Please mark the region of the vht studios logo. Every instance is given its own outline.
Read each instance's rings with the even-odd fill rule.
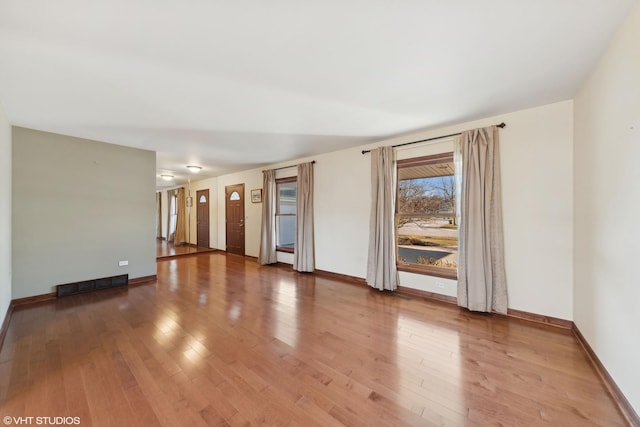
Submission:
[[[33,417],[34,416],[28,417],[24,416],[20,417],[5,416],[3,419],[4,425],[81,425],[80,417],[41,417],[43,416]]]

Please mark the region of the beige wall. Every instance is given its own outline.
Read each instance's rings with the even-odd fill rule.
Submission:
[[[11,142],[12,140],[10,124],[0,106],[0,326],[4,320],[6,313],[12,298],[11,284],[12,280],[11,251],[11,219],[12,181]]]
[[[21,128],[13,127],[13,138],[12,233],[13,299],[53,292],[54,286],[58,284],[128,273],[130,278],[154,275],[156,271],[155,256],[155,153],[147,151]],[[129,260],[129,266],[118,267],[119,260]]]
[[[640,170],[638,163],[640,153],[640,4],[637,4],[615,36],[606,52],[575,99],[575,135],[574,158],[575,170],[574,261],[575,265],[574,298],[575,302],[574,321],[636,411],[640,413],[640,328],[640,311],[637,306],[640,299],[640,280],[638,276],[638,256],[640,249]]]
[[[571,100],[467,123],[413,134],[364,147],[359,147],[268,166],[279,167],[315,159],[315,215],[316,265],[318,269],[364,278],[366,271],[370,200],[370,157],[361,153],[361,149],[379,145],[388,145],[436,136],[505,121],[508,125],[501,133],[504,216],[507,275],[511,308],[572,320],[572,282],[572,131],[573,110]],[[246,255],[257,256],[259,251],[261,204],[251,204],[248,196],[250,189],[263,187],[261,168],[215,178],[192,186],[209,185],[218,189],[218,249],[226,249],[225,235],[224,190],[226,185],[245,183],[246,196]],[[456,281],[401,272],[401,285],[447,295],[456,295]],[[430,147],[398,152],[400,156],[419,155]],[[279,253],[279,260],[291,263],[291,255]]]

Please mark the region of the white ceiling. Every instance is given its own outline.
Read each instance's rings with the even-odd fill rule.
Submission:
[[[420,129],[474,119],[572,98],[635,0],[341,0],[273,0],[199,1],[125,0],[95,1],[77,0],[0,0],[0,101],[12,124],[37,129],[157,151],[158,174],[166,169],[184,180],[187,164],[203,165],[202,176],[211,176],[352,146]]]

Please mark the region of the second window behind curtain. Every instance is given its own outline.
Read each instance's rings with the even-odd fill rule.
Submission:
[[[287,178],[281,178],[276,180],[276,211],[275,215],[276,233],[276,246],[278,251],[294,253],[296,234],[297,200],[297,177],[289,177]]]

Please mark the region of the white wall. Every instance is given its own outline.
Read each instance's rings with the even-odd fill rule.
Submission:
[[[4,320],[6,313],[12,298],[12,292],[11,285],[12,281],[11,248],[12,235],[11,230],[11,223],[12,178],[11,147],[12,143],[11,126],[1,107],[0,110],[0,326]]]
[[[294,164],[315,159],[315,219],[316,265],[318,269],[359,277],[366,275],[370,198],[370,156],[360,153],[363,148],[401,143],[493,124],[505,121],[508,126],[501,131],[502,169],[506,263],[510,308],[566,319],[572,319],[572,243],[572,169],[573,113],[571,100],[559,103],[391,139],[367,146],[354,148],[269,166],[264,169]],[[246,199],[246,254],[257,257],[259,251],[261,204],[251,204],[248,195],[251,188],[262,188],[261,168],[218,177],[218,248],[225,250],[224,219],[224,186],[245,182]],[[453,296],[457,293],[455,281],[402,272],[400,276],[402,286]],[[291,262],[291,255],[279,253],[279,261]],[[430,148],[414,148],[414,154],[421,155]],[[438,288],[435,282],[444,283],[445,289]]]
[[[501,131],[501,153],[506,270],[509,290],[509,308],[547,315],[568,320],[573,319],[573,267],[572,263],[573,245],[573,163],[572,159],[573,135],[573,101],[567,101],[502,116],[508,127]]]
[[[55,285],[71,282],[128,273],[130,278],[154,275],[156,271],[155,222],[155,153],[147,151],[21,128],[13,127],[12,231],[13,299],[53,292]],[[119,260],[129,260],[129,266],[118,267]]]
[[[640,155],[640,7],[638,3],[618,31],[606,52],[575,99],[575,136],[574,159],[575,165],[574,266],[575,270],[574,293],[574,321],[636,411],[640,413],[640,328],[638,261],[640,246],[640,169],[638,162]]]

